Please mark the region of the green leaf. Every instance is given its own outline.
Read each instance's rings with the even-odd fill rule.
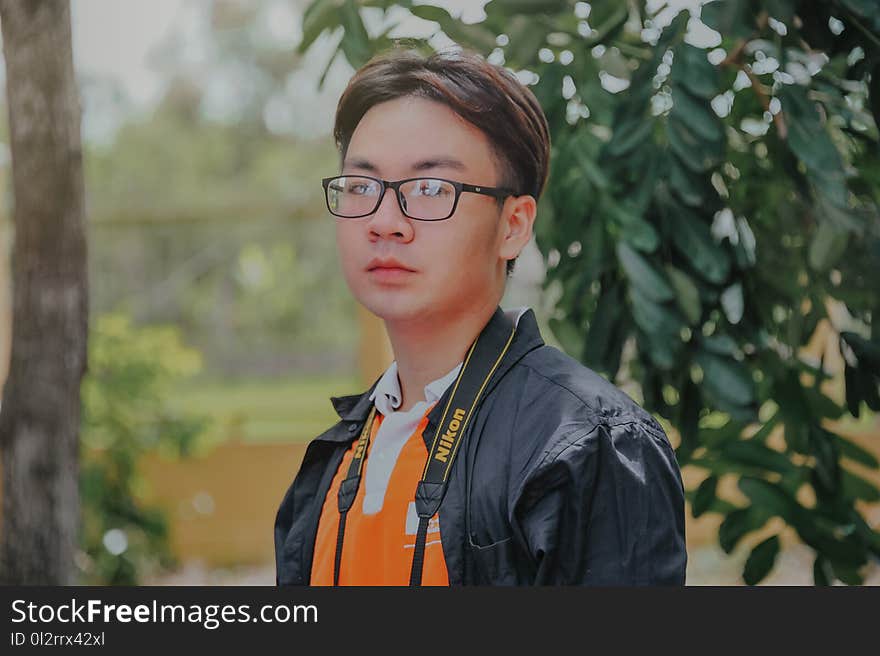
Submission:
[[[302,28],[303,36],[298,48],[298,53],[304,53],[320,35],[324,30],[338,27],[338,14],[343,0],[316,0],[308,6],[303,15],[303,21]]]
[[[482,24],[466,24],[452,17],[445,9],[430,5],[415,5],[409,8],[411,13],[420,18],[438,23],[445,34],[458,44],[472,48],[479,52],[488,53],[496,47],[496,36]]]
[[[706,140],[697,135],[690,126],[671,113],[667,122],[667,137],[669,146],[673,153],[691,170],[698,173],[711,171],[722,162],[725,152],[725,140]]]
[[[597,189],[604,190],[611,186],[607,173],[602,167],[598,160],[598,151],[597,138],[586,130],[579,130],[577,135],[570,140],[568,153],[574,160],[577,168]]]
[[[880,390],[878,390],[878,377],[864,366],[852,367],[847,364],[845,368],[845,376],[847,404],[853,416],[859,417],[860,404],[863,400],[871,411],[880,411]]]
[[[699,426],[700,413],[703,407],[703,401],[698,387],[688,377],[683,385],[680,396],[677,421],[676,423],[682,440],[675,452],[680,465],[686,464],[694,450],[699,446],[699,439],[700,435]]]
[[[840,563],[832,559],[831,564],[832,569],[837,578],[848,585],[857,586],[863,584],[863,578],[859,573],[857,568],[843,563]]]
[[[774,535],[758,544],[751,552],[744,566],[743,577],[744,582],[748,585],[755,585],[765,578],[772,569],[779,551],[779,537]]]
[[[726,516],[729,513],[737,509],[735,505],[725,500],[716,497],[707,509],[706,512],[708,512]],[[695,490],[691,490],[685,492],[685,497],[692,505],[695,497]]]
[[[747,368],[741,363],[734,360],[720,357],[710,352],[700,351],[695,358],[697,362],[703,370],[703,377],[702,384],[714,397],[724,399],[733,405],[742,406],[748,406],[754,402],[754,384]]]
[[[845,393],[847,407],[851,415],[858,418],[860,414],[861,395],[860,394],[858,375],[858,369],[850,366],[846,363],[844,371]]]
[[[604,222],[598,219],[592,219],[586,227],[585,238],[583,242],[586,246],[581,255],[583,262],[583,273],[591,280],[598,280],[604,272],[614,266],[613,255],[610,245],[610,238],[606,232]]]
[[[786,455],[753,440],[733,440],[724,444],[721,449],[721,455],[725,460],[753,466],[769,471],[776,472],[786,476],[796,473],[798,468]]]
[[[813,568],[814,582],[816,586],[830,586],[833,573],[827,559],[820,554],[815,557]]]
[[[691,15],[689,11],[684,10],[680,10],[672,21],[664,28],[656,47],[657,52],[662,53],[664,49],[671,47],[672,41],[679,37],[683,38]],[[613,5],[618,3],[601,3]]]
[[[739,508],[727,514],[719,529],[718,535],[721,548],[729,554],[733,551],[739,541],[748,533],[760,529],[770,517],[759,508],[754,505],[746,508]]]
[[[861,540],[850,532],[841,538],[835,533],[839,527],[815,512],[811,512],[798,504],[793,495],[789,493],[781,486],[758,478],[743,476],[739,482],[739,488],[754,504],[772,515],[778,515],[795,528],[803,541],[828,557],[833,563],[849,567],[860,567],[866,560],[866,550]]]
[[[648,115],[642,115],[629,118],[614,127],[612,137],[606,147],[606,154],[613,157],[620,157],[630,152],[649,138],[653,131],[655,121]]]
[[[717,476],[711,475],[702,482],[697,489],[692,506],[692,513],[694,518],[698,518],[707,511],[716,497],[716,492],[718,480]]]
[[[337,48],[328,60],[322,72],[318,82],[318,88],[323,89],[326,78],[334,62],[337,58],[339,54],[340,50]]]
[[[739,439],[749,422],[729,419],[722,426],[716,427],[704,427],[701,431],[701,437],[704,444],[711,449],[720,448],[725,443],[730,440]]]
[[[840,478],[839,455],[836,449],[835,441],[830,433],[817,424],[810,424],[809,429],[810,448],[815,458],[815,475],[814,484],[818,484],[831,494],[835,493],[838,489]]]
[[[624,242],[619,242],[617,246],[617,253],[619,261],[631,283],[638,288],[640,292],[653,301],[660,302],[674,299],[674,292],[664,277],[641,255]]]
[[[508,35],[509,41],[504,52],[506,66],[528,67],[536,61],[539,49],[546,44],[547,32],[536,26],[533,19],[525,15],[517,15],[510,18],[502,19],[504,32]]]
[[[646,333],[642,338],[642,342],[640,345],[640,351],[646,352],[654,366],[663,371],[672,371],[675,367],[679,357],[680,347],[681,342],[677,340],[673,341],[657,333]]]
[[[367,63],[373,54],[369,36],[360,15],[357,3],[353,0],[348,0],[341,6],[340,17],[345,28],[345,33],[341,42],[340,47],[351,65],[357,69]]]
[[[718,78],[718,71],[708,60],[706,51],[682,41],[675,49],[671,77],[672,81],[683,86],[692,94],[700,98],[711,100],[718,92],[719,85]]]
[[[845,331],[841,335],[841,350],[846,353],[849,349],[857,361],[857,366],[852,366],[847,360],[844,373],[847,405],[853,416],[859,417],[860,402],[864,401],[870,409],[876,412],[880,410],[880,344],[874,340],[867,340],[851,332]]]
[[[607,215],[619,229],[621,237],[634,247],[643,252],[650,253],[657,249],[659,242],[659,237],[653,226],[645,221],[631,208],[625,203],[607,202],[605,206]]]
[[[797,371],[788,368],[783,374],[775,376],[772,393],[775,400],[779,407],[785,426],[785,440],[790,448],[801,453],[808,451],[809,427],[816,421],[812,413],[812,408],[807,399]]]
[[[638,181],[627,195],[627,203],[638,216],[642,217],[653,226],[657,216],[653,206],[654,197],[658,184],[662,162],[665,158],[663,150],[659,148],[655,148],[653,142],[640,149],[641,156],[633,169],[634,178]]]
[[[821,214],[833,221],[841,228],[851,227],[851,229],[857,230],[861,228],[861,219],[852,213],[849,206],[849,193],[843,168],[834,170],[810,170],[807,177],[816,189],[816,195],[820,202]]]
[[[813,388],[804,388],[805,395],[816,416],[835,420],[840,418],[844,412],[844,408],[819,391]]]
[[[794,0],[766,0],[766,7],[769,14],[776,19],[788,26],[792,24],[795,5]]]
[[[559,319],[552,316],[548,322],[549,327],[553,334],[557,339],[565,352],[572,357],[580,359],[584,343],[583,340],[583,332],[568,319]]]
[[[816,213],[821,219],[833,223],[838,229],[849,231],[862,235],[865,228],[863,219],[848,208],[846,198],[849,191],[841,184],[836,186],[841,191],[837,200],[833,200],[827,193],[827,188],[822,189],[816,196]],[[835,202],[842,204],[836,206]]]
[[[872,503],[880,500],[880,491],[871,483],[844,468],[841,468],[841,482],[843,491],[846,496],[852,499],[861,499],[867,502]]]
[[[487,53],[491,52],[496,46],[496,35],[494,34],[483,25],[478,23],[466,24],[456,19],[450,17],[439,21],[441,27],[444,33],[454,41],[460,45],[472,48],[478,52]]]
[[[788,126],[787,142],[790,149],[806,166],[811,178],[825,190],[825,195],[839,207],[846,208],[846,183],[841,158],[826,128],[823,124],[813,101],[808,98],[806,88],[799,85],[782,85],[777,92]]]
[[[667,214],[667,219],[673,243],[681,254],[689,261],[695,272],[708,281],[717,284],[723,283],[727,278],[730,268],[730,259],[726,250],[714,242],[708,226],[700,220],[699,216],[682,207],[674,205]]]
[[[672,85],[672,98],[673,104],[670,114],[689,127],[695,136],[705,141],[715,142],[721,140],[724,135],[720,119],[704,99],[698,99],[693,96],[680,85]]]
[[[568,4],[567,0],[492,0],[486,8],[487,13],[495,11],[499,12],[506,16],[517,14],[532,14],[551,15],[559,13],[568,8]]]
[[[694,325],[699,322],[702,312],[699,294],[699,290],[687,274],[670,265],[666,265],[666,272],[676,292],[676,300],[684,315],[690,325]]]
[[[858,361],[859,367],[864,367],[876,373],[880,373],[880,343],[871,340],[867,340],[855,333],[848,331],[843,331],[840,335],[841,339],[851,348]]]
[[[594,1],[591,5],[592,9],[589,19],[596,32],[585,40],[585,45],[589,47],[597,43],[606,43],[615,38],[625,25],[629,16],[628,8],[626,4],[612,2],[598,3]]]
[[[693,207],[702,207],[709,198],[717,198],[717,194],[711,186],[709,179],[704,173],[691,171],[686,165],[682,164],[678,156],[673,153],[667,158],[668,184],[682,202]]]
[[[763,444],[777,425],[781,414],[777,411],[773,416],[764,423],[761,428],[750,437],[749,440],[758,443]]]
[[[682,343],[678,334],[684,325],[677,313],[667,306],[655,302],[646,296],[640,293],[638,287],[630,287],[629,293],[631,302],[632,315],[635,322],[643,332],[640,349],[649,355],[652,362],[659,368],[663,370],[671,370],[677,362],[682,347]]]
[[[836,438],[839,451],[841,455],[870,468],[876,468],[880,467],[880,463],[874,455],[853,442],[838,435]]]
[[[591,319],[584,350],[584,360],[587,365],[595,368],[606,369],[607,355],[615,340],[616,332],[620,329],[619,321],[622,305],[619,295],[615,288],[606,291],[601,295]],[[613,377],[617,370],[608,373]]]
[[[845,251],[850,237],[846,231],[841,230],[830,221],[824,220],[819,222],[818,228],[811,241],[808,256],[808,261],[812,269],[819,272],[826,272],[835,265]]]
[[[738,482],[738,487],[751,501],[753,505],[761,508],[772,515],[778,515],[790,523],[795,523],[799,507],[794,499],[790,497],[778,486],[761,479],[743,475]]]
[[[750,11],[749,3],[745,0],[717,0],[702,6],[700,17],[701,21],[709,27],[729,38],[749,38],[754,30],[752,15]]]
[[[868,27],[873,34],[875,42],[880,41],[880,15],[878,15],[875,0],[840,0],[841,4],[858,16],[866,20],[864,27]]]
[[[414,5],[409,10],[413,15],[424,20],[442,23],[453,19],[447,10],[440,7],[429,5]]]
[[[725,334],[715,334],[702,340],[702,345],[705,350],[712,353],[723,356],[734,356],[738,350],[737,342],[729,335]]]

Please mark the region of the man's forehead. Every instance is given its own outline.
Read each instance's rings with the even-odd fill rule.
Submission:
[[[385,168],[400,168],[414,172],[428,171],[440,168],[466,172],[469,168],[463,159],[449,154],[425,155],[414,155],[410,157],[402,157],[397,153],[393,157],[373,156],[368,156],[356,153],[348,153],[343,163],[343,169],[357,169],[375,172],[379,172]]]

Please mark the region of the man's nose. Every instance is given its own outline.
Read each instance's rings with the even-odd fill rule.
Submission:
[[[396,234],[407,235],[411,233],[412,226],[410,220],[402,213],[397,193],[394,189],[386,188],[382,198],[376,210],[369,218],[370,231],[380,235]]]

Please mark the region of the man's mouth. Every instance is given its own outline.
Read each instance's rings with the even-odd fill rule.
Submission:
[[[413,273],[416,271],[415,270],[401,262],[392,258],[374,258],[366,267],[367,271],[372,272],[390,272]]]

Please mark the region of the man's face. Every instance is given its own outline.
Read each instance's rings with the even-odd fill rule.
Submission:
[[[451,321],[467,312],[496,306],[503,290],[505,275],[505,241],[497,201],[491,196],[462,192],[455,213],[448,219],[434,222],[411,219],[402,214],[394,191],[388,189],[374,215],[355,219],[336,219],[337,244],[346,281],[357,300],[385,321]],[[406,97],[375,105],[366,113],[353,133],[343,166],[343,174],[362,174],[391,181],[422,176],[443,178],[481,186],[498,186],[500,182],[497,164],[486,136],[443,104],[422,98]],[[374,266],[377,261],[394,260],[408,270]]]

